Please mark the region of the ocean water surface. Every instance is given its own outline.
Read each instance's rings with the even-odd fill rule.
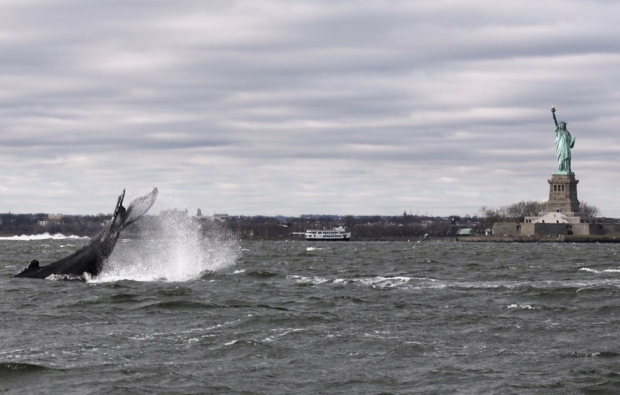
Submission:
[[[89,242],[84,239],[0,239],[0,393],[129,394],[620,394],[620,244],[535,244],[431,242],[232,242],[228,240],[205,240],[190,243],[176,239],[141,242],[122,240],[101,275],[81,282],[58,278],[45,280],[13,278],[32,258],[48,264]]]

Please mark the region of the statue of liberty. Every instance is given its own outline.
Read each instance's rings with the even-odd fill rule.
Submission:
[[[555,105],[551,109],[555,125],[556,141],[555,139],[556,149],[556,154],[558,162],[558,170],[553,174],[571,174],[571,149],[574,145],[575,139],[566,128],[566,122],[562,121],[558,122],[555,115]]]

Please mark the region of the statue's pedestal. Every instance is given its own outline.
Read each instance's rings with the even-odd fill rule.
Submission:
[[[556,174],[554,173],[548,181],[550,188],[546,211],[549,212],[558,212],[570,217],[574,216],[577,217],[580,213],[579,201],[577,195],[577,185],[579,181],[575,179],[574,173],[560,174]]]

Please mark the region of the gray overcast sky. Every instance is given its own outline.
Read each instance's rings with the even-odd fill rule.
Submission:
[[[573,168],[579,181],[579,198],[599,207],[605,216],[620,217],[620,171],[616,165],[620,152],[620,135],[614,125],[620,114],[620,23],[620,3],[611,1],[326,1],[166,1],[0,0],[0,212],[111,213],[117,196],[125,186],[129,200],[159,186],[161,201],[171,201],[194,214],[198,207],[205,213],[295,215],[312,213],[401,215],[404,210],[432,215],[475,214],[482,205],[497,207],[523,200],[547,200],[549,175],[556,169],[552,104],[577,140],[573,152]]]

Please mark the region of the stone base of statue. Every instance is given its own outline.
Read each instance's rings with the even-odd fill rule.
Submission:
[[[580,212],[579,201],[577,195],[577,185],[579,181],[575,179],[575,175],[571,171],[571,173],[562,174],[554,173],[548,181],[550,189],[549,190],[549,197],[546,210],[548,212],[554,212],[563,213],[567,215],[572,214],[576,214]]]

